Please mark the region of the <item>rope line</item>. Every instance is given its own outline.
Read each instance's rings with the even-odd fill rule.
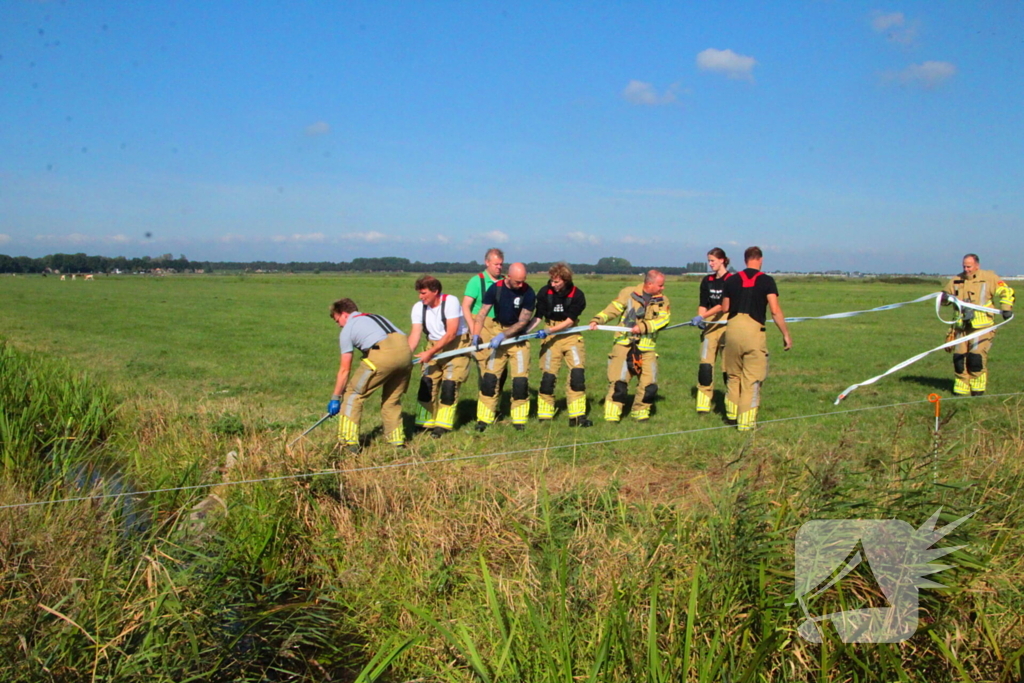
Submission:
[[[868,313],[886,311],[934,299],[938,300],[941,296],[942,292],[935,292],[910,301],[891,303],[868,309],[851,311],[815,316],[801,316],[785,318],[785,322],[792,323],[816,320],[824,320],[848,318]],[[433,359],[441,359],[489,348],[487,343],[434,355]],[[949,297],[950,302],[959,308],[969,308],[989,313],[999,313],[998,310],[961,301],[953,297]],[[532,332],[504,340],[501,345],[511,344],[537,338],[537,332]],[[597,330],[617,332],[628,332],[631,328],[607,325],[598,325]],[[583,325],[563,330],[554,334],[559,335],[589,331],[589,326]],[[667,326],[660,332],[689,326],[695,326],[691,320]],[[718,325],[728,324],[728,320],[721,320],[707,323]],[[951,322],[943,320],[947,324]]]
[[[482,343],[436,354],[431,358],[431,362],[491,348],[489,343]],[[532,332],[505,339],[498,346],[515,344],[525,341],[539,338],[539,332]],[[589,325],[573,327],[547,336],[557,336],[590,331]],[[600,331],[621,332],[629,332],[631,328],[611,325],[599,325],[595,328]],[[413,365],[419,364],[419,358],[413,360]]]
[[[990,333],[1014,319],[1011,317],[995,324],[984,327],[962,336],[958,336],[952,340],[913,356],[893,366],[884,372],[861,382],[851,385],[838,395],[834,402],[836,406],[847,397],[850,393],[863,386],[869,385],[922,359],[934,352],[960,345]],[[950,296],[948,300],[960,310],[967,308],[985,312],[994,315],[1002,312],[997,309],[990,308],[962,301]],[[928,297],[935,297],[936,315],[940,321],[948,324],[952,324],[942,319],[939,311],[941,303],[941,292]],[[924,297],[918,301],[928,299]]]
[[[734,425],[714,426],[585,442],[578,442],[533,448],[469,455],[438,459],[389,463],[351,468],[322,470],[313,472],[185,486],[106,494],[2,505],[0,510],[23,508],[55,504],[128,497],[137,497],[160,493],[182,492],[209,489],[217,487],[303,479],[319,476],[348,474],[460,462],[479,459],[531,454],[554,450],[621,443],[639,440],[734,429]],[[851,414],[861,412],[917,405],[930,402],[924,399],[912,401],[772,419],[759,421],[759,426],[793,421]],[[954,397],[943,400],[950,401],[985,398],[1003,398],[1024,395],[1024,391],[1002,394],[990,394],[983,397]]]

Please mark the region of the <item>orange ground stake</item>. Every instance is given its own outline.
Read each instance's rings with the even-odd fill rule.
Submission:
[[[927,398],[928,401],[934,404],[935,408],[935,432],[937,433],[939,430],[940,408],[941,396],[935,393],[931,393]]]

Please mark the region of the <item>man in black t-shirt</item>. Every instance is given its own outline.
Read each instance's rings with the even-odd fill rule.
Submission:
[[[747,248],[745,255],[746,268],[725,281],[723,296],[723,310],[728,313],[728,324],[724,354],[724,366],[728,376],[727,417],[736,421],[739,431],[754,430],[760,399],[760,391],[768,371],[768,355],[765,330],[766,314],[770,307],[773,320],[783,334],[784,349],[788,351],[793,346],[778,299],[778,291],[774,279],[760,271],[763,261],[763,253],[758,246]],[[735,414],[728,414],[735,408]]]
[[[512,419],[514,428],[521,430],[525,428],[529,412],[529,345],[527,341],[502,346],[501,342],[524,332],[532,318],[536,303],[535,291],[526,283],[526,266],[521,263],[515,263],[510,266],[507,278],[499,281],[489,287],[483,296],[482,305],[473,322],[472,332],[474,345],[479,344],[479,338],[489,311],[495,309],[493,327],[497,334],[488,342],[491,350],[481,369],[481,373],[477,411],[477,430],[482,431],[495,422],[500,399],[499,381],[505,368],[509,363],[512,380]]]
[[[549,269],[550,282],[538,293],[536,315],[538,319],[546,321],[548,326],[537,333],[542,340],[540,360],[543,373],[539,389],[537,414],[539,420],[552,420],[555,414],[555,401],[554,394],[558,371],[563,361],[569,369],[566,390],[566,400],[570,427],[591,427],[591,421],[586,417],[585,352],[583,336],[579,333],[556,335],[561,331],[577,325],[587,303],[583,291],[573,284],[573,272],[565,262],[559,262]]]

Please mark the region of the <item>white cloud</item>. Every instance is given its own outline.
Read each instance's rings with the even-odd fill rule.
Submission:
[[[567,233],[565,236],[570,242],[581,244],[600,245],[602,240],[596,236],[587,234],[581,231]]]
[[[713,48],[709,48],[697,54],[696,61],[697,65],[701,70],[721,73],[732,79],[753,81],[752,71],[758,62],[752,57],[738,54],[730,49],[720,50]]]
[[[905,22],[905,18],[902,12],[886,13],[876,12],[872,20],[872,28],[879,33],[883,33],[891,28],[903,26]]]
[[[927,89],[933,89],[941,85],[953,77],[957,72],[956,66],[950,62],[936,61],[927,61],[920,64],[913,64],[898,72],[890,72],[883,75],[884,80],[897,82],[903,85],[917,86]]]
[[[706,197],[721,196],[716,193],[696,190],[665,188],[653,188],[649,189],[624,190],[623,193],[647,196],[653,196],[683,199],[688,199]]]
[[[238,244],[250,241],[245,235],[234,233],[227,233],[218,238],[217,241],[226,244]]]
[[[655,238],[649,238],[639,237],[632,235],[627,235],[620,239],[620,243],[638,245],[642,246],[649,245],[657,241]]]
[[[298,243],[324,243],[327,237],[322,233],[316,233],[297,234],[287,235],[276,235],[271,238],[272,242],[281,243],[289,242]]]
[[[357,232],[344,234],[340,237],[344,239],[369,243],[377,243],[391,239],[388,235],[375,231],[370,231],[366,232]]]
[[[63,249],[85,245],[129,245],[138,244],[140,240],[124,234],[103,235],[99,236],[79,233],[72,233],[64,235],[46,234],[36,235],[33,239],[37,242],[59,249]],[[0,239],[0,245],[4,240]],[[220,241],[225,241],[222,237]]]
[[[444,235],[438,234],[435,239],[439,244],[443,244],[445,245],[450,244],[451,240],[450,238]]]
[[[7,243],[11,241],[11,237],[9,235],[0,233],[0,245],[6,244]]]
[[[676,101],[676,85],[670,86],[663,94],[659,95],[657,91],[651,83],[644,82],[636,80],[631,80],[623,90],[621,95],[624,99],[632,104],[638,105],[651,106],[670,104]]]
[[[508,234],[498,230],[493,230],[482,235],[484,240],[490,243],[503,244],[508,242]]]
[[[305,127],[305,134],[312,137],[325,135],[331,132],[331,126],[326,122],[322,121],[318,121]]]
[[[910,45],[915,42],[918,32],[918,22],[908,22],[902,12],[895,12],[889,13],[875,12],[871,21],[872,28],[876,33],[885,35],[889,41],[905,45]]]
[[[56,244],[79,245],[95,241],[93,237],[79,233],[73,233],[66,235],[36,235],[34,240],[48,244]]]

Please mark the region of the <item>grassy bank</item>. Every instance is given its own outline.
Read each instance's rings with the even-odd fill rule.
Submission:
[[[418,436],[401,456],[376,445],[354,458],[334,451],[329,427],[292,452],[284,444],[322,408],[318,399],[336,369],[336,334],[323,310],[331,299],[354,292],[403,323],[412,282],[346,278],[126,281],[100,291],[19,282],[1,304],[17,347],[44,349],[44,357],[3,349],[4,420],[24,426],[16,439],[4,435],[5,469],[0,504],[28,503],[109,490],[103,477],[67,477],[86,461],[135,490],[170,489],[138,498],[147,522],[126,529],[124,508],[109,499],[0,509],[0,647],[4,680],[350,680],[382,669],[384,680],[661,680],[868,681],[1019,680],[1024,632],[1021,622],[1022,433],[1018,398],[944,401],[941,439],[934,440],[929,403],[768,423],[750,438],[690,414],[695,342],[690,335],[662,342],[663,397],[653,423],[571,431],[560,422],[516,435],[504,424],[482,437],[464,429],[439,442]],[[794,604],[793,543],[797,529],[809,519],[897,518],[919,527],[941,505],[943,522],[979,510],[939,546],[967,545],[942,561],[955,567],[938,576],[950,589],[923,589],[918,633],[900,644],[843,644],[829,628],[820,646],[796,635],[804,616]],[[884,337],[890,318],[794,326],[797,349],[774,355],[765,420],[828,413],[834,392],[934,343],[928,310],[902,309],[900,338]],[[783,301],[789,315],[814,315],[914,298],[927,290],[914,285],[786,283]],[[854,394],[846,408],[868,408],[918,400],[947,381],[946,355],[914,373]],[[863,566],[822,597],[816,613],[885,602]],[[993,390],[1020,386],[1019,345],[1009,324],[994,350]],[[22,420],[9,398],[30,385],[32,396],[69,396],[57,411]],[[584,283],[594,306],[626,283],[603,279]],[[49,470],[57,436],[79,448]],[[587,347],[597,369],[608,341],[595,334]],[[688,283],[672,283],[679,309],[692,298]],[[594,403],[604,391],[596,369],[588,387]],[[165,348],[154,369],[136,362]],[[386,671],[372,657],[398,654]],[[450,460],[513,450],[531,453]],[[348,472],[309,476],[334,467]],[[91,367],[91,380],[72,368]]]

